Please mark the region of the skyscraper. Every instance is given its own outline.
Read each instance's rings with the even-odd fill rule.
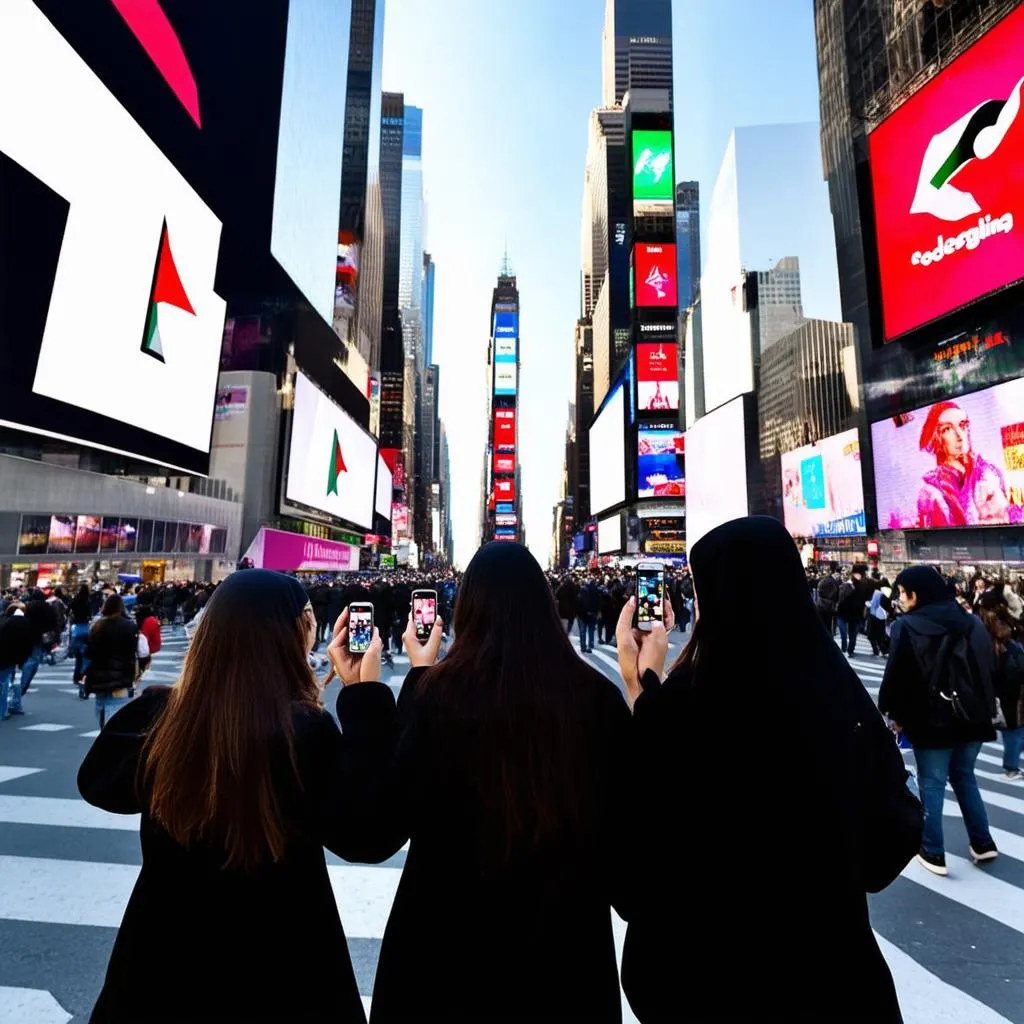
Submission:
[[[603,101],[605,106],[620,105],[629,89],[663,89],[668,91],[668,111],[672,110],[672,19],[671,0],[607,0],[602,40],[603,54]]]
[[[699,204],[699,183],[695,181],[677,182],[675,189],[676,237],[677,250],[679,306],[683,310],[693,304],[699,287],[701,264]]]
[[[423,181],[422,158],[423,112],[421,108],[406,105],[404,109],[404,126],[402,158],[401,217],[401,245],[398,298],[400,310],[420,310],[422,301],[423,237]],[[405,345],[409,352],[408,338]]]
[[[429,365],[433,363],[434,289],[435,283],[435,265],[429,252],[423,252],[423,317],[424,351],[425,364]]]

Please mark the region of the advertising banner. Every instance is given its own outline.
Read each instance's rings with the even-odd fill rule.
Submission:
[[[852,429],[781,455],[781,469],[783,488],[784,524],[792,536],[802,538],[830,538],[842,536],[865,536],[866,528],[859,439],[857,428]]]
[[[634,297],[636,307],[672,307],[678,304],[677,261],[675,244],[637,242],[634,247]]]
[[[625,413],[624,386],[620,383],[606,402],[589,431],[590,458],[589,477],[592,514],[598,514],[625,500]]]
[[[598,522],[597,550],[599,554],[618,552],[623,548],[622,521],[621,515],[616,515]]]
[[[232,418],[244,413],[248,400],[248,386],[236,386],[218,388],[215,409],[215,420],[222,420]]]
[[[873,191],[885,337],[892,339],[1024,277],[1024,119],[1020,112],[1023,81],[1020,55],[1024,50],[1024,8],[1018,8],[902,105],[869,135],[869,156]]]
[[[402,540],[407,540],[410,534],[409,527],[409,511],[408,506],[397,503],[392,504],[392,539],[396,543]]]
[[[340,230],[338,238],[335,291],[335,316],[343,311],[352,312],[355,308],[360,258],[360,247],[352,232]]]
[[[375,513],[386,518],[390,516],[392,502],[393,482],[392,473],[382,455],[378,454],[374,509]]]
[[[517,369],[515,361],[511,362],[495,362],[495,374],[494,394],[501,396],[516,394]]]
[[[1024,523],[1024,377],[952,400],[946,400],[872,424],[872,435],[878,516],[881,529],[930,528],[1015,524]]]
[[[496,451],[514,451],[516,430],[515,423],[516,413],[514,409],[496,409],[494,415],[494,446]]]
[[[495,340],[495,361],[514,361],[516,358],[516,339],[512,338],[499,338]]]
[[[673,142],[671,130],[635,130],[632,135],[633,187],[634,212],[639,215],[660,213],[673,210],[674,199]]]
[[[684,453],[685,449],[684,434],[678,427],[650,427],[642,425],[638,430],[638,497],[685,497]]]
[[[496,311],[494,315],[494,335],[495,339],[502,338],[518,338],[519,334],[518,323],[518,312]]]
[[[648,540],[644,542],[644,549],[645,553],[654,554],[661,554],[678,555],[686,553],[686,543],[682,540]]]
[[[252,561],[253,567],[279,571],[316,570],[342,572],[359,570],[359,548],[348,544],[262,527],[244,557]]]
[[[497,503],[496,508],[497,514],[513,514],[515,510],[513,501],[502,501]]]
[[[500,453],[495,453],[493,457],[493,471],[495,476],[515,474],[516,462],[514,454]]]
[[[515,493],[515,483],[514,479],[496,479],[494,482],[494,493],[496,501],[504,502],[507,501],[514,501]]]
[[[517,524],[517,517],[513,514],[496,514],[495,519],[496,526],[501,527],[515,527]]]
[[[677,411],[679,407],[679,393],[677,351],[676,344],[664,344],[639,343],[636,347],[637,389],[637,403],[640,411]]]

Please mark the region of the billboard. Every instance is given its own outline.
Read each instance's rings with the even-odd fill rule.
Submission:
[[[748,494],[746,444],[745,396],[740,396],[697,420],[685,435],[689,492],[686,513],[686,541],[689,548],[705,534],[722,523],[748,515]]]
[[[496,526],[503,527],[515,527],[517,524],[517,517],[513,514],[506,514],[496,514],[495,519]]]
[[[494,394],[499,396],[508,395],[512,396],[516,395],[517,366],[515,362],[503,362],[495,362],[494,387]]]
[[[1024,8],[1018,8],[909,99],[871,133],[868,141],[882,297],[885,340],[897,337],[1024,277],[1024,122],[1020,110],[1024,74],[1019,57],[1024,48]]]
[[[678,292],[676,246],[672,243],[657,243],[637,242],[634,247],[634,297],[636,307],[676,307],[678,302]]]
[[[372,528],[376,491],[377,449],[375,440],[338,406],[317,389],[300,370],[296,375],[291,433],[286,470],[285,499],[348,521],[364,529]]]
[[[5,261],[0,288],[19,298],[5,308],[5,335],[19,340],[0,353],[0,376],[5,380],[4,423],[13,427],[131,455],[192,472],[207,472],[226,303],[213,291],[221,238],[221,222],[128,112],[33,3],[15,0],[0,5],[0,41],[7,41],[0,63],[0,93],[18,100],[0,105],[0,177],[3,181],[0,251],[22,253],[19,261]],[[111,414],[113,395],[130,396],[132,411],[126,421]]]
[[[679,392],[677,350],[675,343],[660,343],[656,344],[641,342],[636,347],[637,404],[641,411],[677,411],[679,407]]]
[[[392,535],[394,543],[407,538],[410,536],[409,525],[409,507],[403,504],[395,503],[392,506],[392,513],[391,517],[392,525]]]
[[[784,522],[791,535],[801,538],[866,535],[866,527],[858,429],[853,428],[812,445],[804,446],[781,456]]]
[[[946,400],[871,424],[878,519],[880,529],[932,529],[1024,523],[1024,377],[952,400]]]
[[[515,483],[514,479],[496,479],[494,482],[494,494],[496,502],[514,502],[515,498]]]
[[[377,472],[374,507],[376,514],[389,518],[391,513],[393,484],[393,479],[391,471],[382,455],[378,452],[377,461]]]
[[[514,454],[501,453],[496,452],[493,457],[493,471],[495,476],[515,474],[516,462]]]
[[[495,361],[514,361],[516,358],[516,339],[512,338],[497,338],[495,341]]]
[[[514,451],[516,434],[515,409],[496,409],[494,413],[494,447],[496,451]]]
[[[632,151],[633,173],[632,181],[634,213],[638,215],[655,214],[671,211],[674,205],[673,138],[670,130],[634,130],[632,134]]]
[[[677,426],[669,425],[647,426],[642,424],[638,430],[638,461],[637,466],[638,498],[661,497],[682,498],[686,493],[684,467],[685,458],[684,453],[685,447],[684,434]]]
[[[496,505],[496,510],[497,514],[514,514],[514,501],[499,501]]]
[[[597,542],[597,550],[598,554],[618,552],[623,549],[622,526],[622,515],[616,515],[611,517],[598,521]]]
[[[494,315],[494,338],[511,338],[515,339],[519,337],[518,318],[518,312],[502,311],[496,311]]]
[[[597,514],[625,500],[625,443],[624,439],[625,421],[624,387],[621,381],[615,388],[597,417],[589,432],[590,460],[589,477],[592,514]]]

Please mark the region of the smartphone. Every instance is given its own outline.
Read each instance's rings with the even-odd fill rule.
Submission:
[[[655,622],[664,622],[665,567],[663,563],[656,561],[641,561],[636,568],[636,596],[637,604],[634,620],[634,626],[643,631],[650,631]]]
[[[424,644],[429,638],[436,620],[437,598],[437,590],[419,589],[412,592],[412,610],[417,640]]]
[[[374,619],[374,613],[373,604],[366,602],[354,602],[349,605],[348,636],[348,649],[351,654],[364,654],[369,648],[373,637]]]

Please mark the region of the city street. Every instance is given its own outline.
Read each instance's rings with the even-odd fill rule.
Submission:
[[[107,958],[140,861],[136,820],[92,809],[77,796],[76,770],[97,729],[94,705],[78,700],[71,684],[70,661],[41,669],[24,703],[26,716],[0,724],[0,1024],[54,1024],[86,1020],[102,981]],[[871,899],[872,922],[895,978],[907,1024],[995,1024],[1007,1021],[1024,1024],[1024,784],[1001,782],[1000,746],[988,744],[979,762],[978,774],[1001,857],[983,870],[970,865],[962,821],[950,795],[946,839],[950,878],[939,880],[912,862],[888,891]],[[403,852],[382,866],[349,865],[328,854],[331,876],[361,991],[369,1007],[378,949],[404,859]],[[172,683],[180,668],[185,642],[165,629],[165,643],[147,680]],[[749,751],[752,783],[766,799],[773,787],[768,751]],[[853,665],[869,690],[876,694],[884,662],[861,651]],[[598,669],[615,677],[615,649],[601,646],[589,658]],[[807,736],[808,758],[827,771],[829,754]],[[397,689],[408,663],[403,655],[389,679]],[[782,660],[788,656],[782,644],[768,656]],[[675,633],[670,658],[678,653],[681,637]],[[729,756],[728,737],[723,734],[722,757]],[[742,942],[742,920],[737,920],[737,937]],[[828,850],[819,850],[805,855],[828,856]],[[798,837],[778,837],[795,845]]]

